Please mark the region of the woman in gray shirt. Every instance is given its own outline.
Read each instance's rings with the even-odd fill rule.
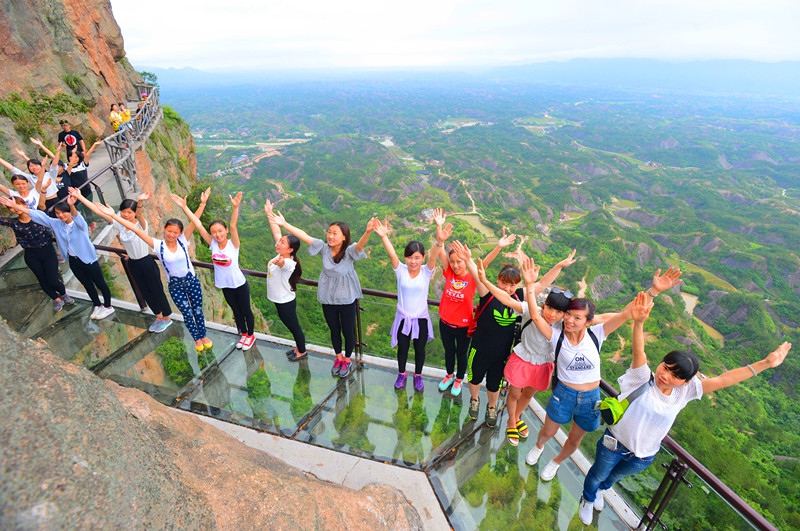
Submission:
[[[352,370],[351,356],[355,347],[356,300],[362,297],[362,290],[354,265],[355,261],[365,258],[364,248],[374,228],[376,218],[371,219],[368,223],[365,232],[357,242],[352,245],[349,225],[343,222],[334,222],[329,225],[326,234],[326,241],[313,238],[304,231],[288,223],[280,212],[275,211],[269,220],[282,227],[308,245],[309,254],[313,256],[322,253],[322,271],[320,275],[317,296],[322,306],[324,316],[331,333],[331,342],[337,357],[331,371],[332,375],[346,378]],[[344,336],[344,353],[342,347],[342,336]]]

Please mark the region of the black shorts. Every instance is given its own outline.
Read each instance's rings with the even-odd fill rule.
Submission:
[[[475,385],[479,385],[485,378],[487,391],[494,392],[499,391],[501,381],[503,377],[504,367],[510,353],[507,348],[498,350],[496,345],[493,347],[479,344],[477,345],[471,345],[468,354],[467,376],[470,382]]]

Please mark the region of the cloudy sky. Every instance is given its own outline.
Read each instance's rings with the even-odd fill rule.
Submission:
[[[764,61],[800,60],[800,3],[796,0],[469,0],[409,0],[401,1],[359,0],[266,0],[262,2],[242,0],[111,0],[115,18],[121,26],[129,58],[136,67],[190,67],[208,70],[234,70],[342,68],[456,67],[519,64],[577,58],[651,58],[675,60],[710,59],[748,59]]]

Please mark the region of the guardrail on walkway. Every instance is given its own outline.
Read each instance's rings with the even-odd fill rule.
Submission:
[[[141,84],[136,86],[137,91],[144,100],[144,104],[129,121],[121,125],[119,131],[103,139],[104,144],[108,152],[111,163],[110,168],[114,175],[121,198],[139,191],[136,175],[136,169],[134,153],[158,122],[162,112],[159,102],[159,96],[158,87],[150,85]]]
[[[645,510],[638,529],[652,530],[659,524],[663,529],[667,529],[660,519],[681,483],[692,486],[685,478],[687,471],[692,470],[751,525],[757,529],[768,531],[777,531],[777,528],[709,470],[696,458],[668,435],[662,442],[662,446],[674,455],[659,486]],[[356,349],[356,359],[361,366],[364,346],[360,312],[362,311],[357,298]],[[140,308],[146,308],[146,304],[139,288],[129,270],[125,259],[121,261]],[[363,288],[364,295],[393,300],[397,300],[397,294],[379,290]],[[115,254],[119,257],[126,256],[125,249],[100,245],[95,245],[97,250]],[[610,395],[615,396],[619,393],[609,382],[601,380],[601,390]],[[267,272],[242,268],[245,275],[263,279],[267,278]],[[193,266],[213,271],[213,264],[192,259]],[[300,278],[298,284],[317,287],[318,281]],[[439,302],[429,299],[427,303],[431,306],[439,306]]]

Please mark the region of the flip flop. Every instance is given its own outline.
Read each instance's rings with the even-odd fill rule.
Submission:
[[[292,352],[294,355],[288,358],[289,360],[290,361],[295,362],[299,361],[308,356],[308,352],[307,351],[301,354]]]
[[[518,446],[520,437],[519,431],[515,428],[506,428],[506,436],[509,443],[513,446]]]
[[[524,421],[520,420],[516,423],[516,428],[518,431],[519,436],[523,439],[527,439],[529,435],[529,431],[528,427]]]

